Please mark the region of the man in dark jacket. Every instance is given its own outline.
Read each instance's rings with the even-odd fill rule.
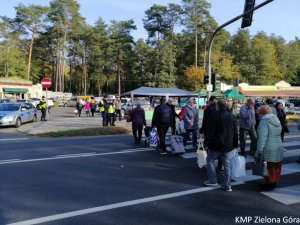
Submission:
[[[132,127],[133,135],[135,140],[135,144],[139,144],[141,143],[142,133],[143,126],[146,126],[145,112],[144,110],[139,103],[137,103],[135,108],[130,112],[130,115],[132,123]]]
[[[224,182],[222,186],[224,190],[229,192],[232,191],[231,186],[231,178],[230,159],[232,155],[232,150],[238,147],[238,139],[237,124],[235,116],[233,114],[226,110],[226,101],[221,99],[217,103],[217,110],[213,117],[210,121],[210,126],[207,143],[208,147],[207,166],[208,180],[204,181],[204,185],[210,186],[214,186],[218,185],[217,180],[216,171],[214,165],[214,161],[219,157],[221,157],[224,168]]]
[[[172,125],[173,117],[174,116],[170,107],[166,105],[166,98],[164,97],[163,96],[160,100],[160,105],[159,105],[155,107],[153,116],[152,121],[152,128],[157,127],[157,131],[159,138],[159,146],[160,154],[167,154],[165,142],[165,137],[168,130],[171,125]]]
[[[202,122],[202,126],[200,129],[200,133],[204,138],[204,143],[203,143],[205,148],[207,147],[208,133],[209,133],[210,125],[210,121],[212,117],[216,110],[216,102],[217,100],[215,96],[211,96],[209,99],[209,103],[207,107],[204,110],[203,118]]]

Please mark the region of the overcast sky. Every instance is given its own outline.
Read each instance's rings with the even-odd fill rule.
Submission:
[[[77,0],[81,6],[80,12],[82,16],[85,17],[89,24],[93,24],[101,16],[108,24],[111,19],[122,20],[134,19],[137,29],[132,34],[136,39],[141,38],[147,39],[147,34],[144,30],[142,20],[145,16],[144,12],[154,4],[166,5],[168,3],[176,3],[181,4],[181,0]],[[254,13],[252,25],[249,29],[252,36],[259,31],[264,31],[269,35],[273,33],[278,36],[281,36],[288,41],[294,40],[296,36],[300,38],[300,31],[299,27],[300,17],[300,0],[274,0],[274,1],[265,6]],[[244,0],[208,0],[211,4],[211,8],[210,12],[220,26],[243,12],[244,4]],[[0,10],[0,15],[6,15],[10,17],[15,17],[15,12],[14,7],[18,5],[21,2],[26,5],[31,4],[38,4],[49,5],[50,0],[0,0],[1,5]],[[236,33],[241,24],[241,19],[225,28],[228,31],[232,34]],[[259,4],[265,0],[256,0],[256,4]]]

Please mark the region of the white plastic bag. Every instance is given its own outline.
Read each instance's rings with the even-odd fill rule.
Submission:
[[[207,152],[204,149],[201,138],[199,140],[199,144],[197,152],[197,159],[198,167],[201,168],[205,167],[207,164],[206,160],[207,156]]]
[[[232,156],[230,161],[231,169],[231,173],[233,177],[239,177],[246,176],[246,166],[245,157],[239,155],[237,151],[235,149],[233,152],[233,156]]]

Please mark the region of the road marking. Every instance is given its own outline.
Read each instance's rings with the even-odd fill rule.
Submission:
[[[10,159],[6,160],[1,160],[0,162],[12,162],[20,160],[21,159]]]
[[[300,185],[295,185],[293,186],[289,186],[287,187],[274,189],[272,192],[260,192],[263,194],[273,199],[286,205],[288,205],[298,203],[300,202]]]
[[[0,161],[0,165],[8,164],[23,163],[31,162],[46,161],[64,159],[76,158],[83,157],[91,157],[96,156],[113,155],[130,153],[142,152],[149,151],[154,151],[157,149],[141,148],[139,149],[128,149],[121,151],[115,152],[97,153],[83,153],[79,154],[63,155],[59,155],[51,157],[44,158],[30,159],[21,160],[15,161]]]
[[[60,214],[43,217],[14,223],[7,225],[29,225],[49,222],[64,219],[100,212],[129,206],[158,201],[178,197],[209,191],[217,189],[220,189],[220,186],[216,186],[214,187],[204,187],[183,191],[177,192],[161,195],[128,201],[117,203],[96,207],[79,210]],[[258,180],[263,177],[250,175],[252,174],[252,170],[246,170],[247,174],[250,174],[241,179],[236,179],[237,181],[232,183],[232,186],[236,186],[241,185],[248,181]],[[284,164],[283,166],[282,175],[285,175],[300,172],[300,168],[299,164],[293,163],[289,164]],[[247,176],[251,176],[248,179]]]
[[[7,138],[5,139],[0,139],[0,141],[12,141],[25,140],[26,140],[30,138]]]

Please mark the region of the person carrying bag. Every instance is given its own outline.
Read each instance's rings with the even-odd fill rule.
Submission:
[[[207,164],[206,160],[207,156],[207,152],[205,150],[203,146],[203,143],[200,137],[199,139],[199,143],[197,153],[197,162],[198,166],[200,169],[206,166]]]

